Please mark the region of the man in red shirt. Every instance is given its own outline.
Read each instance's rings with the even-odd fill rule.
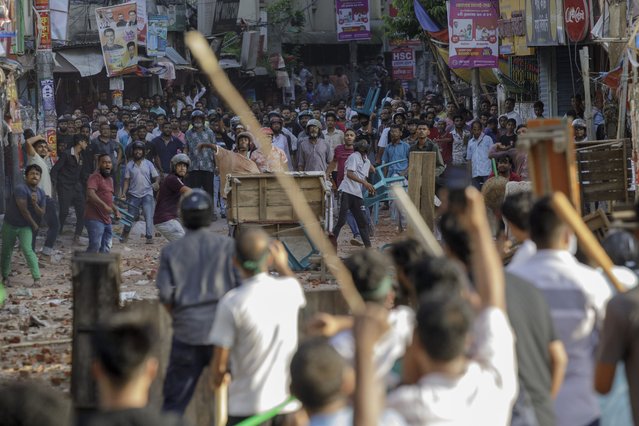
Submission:
[[[89,238],[89,245],[86,252],[101,253],[108,253],[112,245],[112,228],[111,213],[118,220],[120,216],[113,204],[114,189],[111,175],[112,167],[112,161],[109,154],[103,153],[98,156],[98,170],[91,175],[87,182],[87,196],[85,212],[85,225],[87,229]]]
[[[498,175],[505,178],[509,181],[519,182],[523,180],[518,174],[512,171],[513,164],[510,155],[505,155],[497,158],[497,169]],[[489,178],[493,177],[495,176],[494,172],[490,173]]]

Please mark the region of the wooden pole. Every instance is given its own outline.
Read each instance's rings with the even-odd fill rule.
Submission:
[[[472,69],[472,97],[473,113],[475,117],[479,117],[480,103],[481,92],[480,81],[480,73],[479,68],[476,67]]]
[[[329,269],[340,285],[340,289],[353,314],[363,312],[365,305],[360,295],[354,285],[350,274],[337,256],[336,252],[324,233],[306,200],[303,193],[291,175],[277,172],[276,176],[280,185],[284,190],[297,216],[304,226],[310,239],[321,252]],[[271,141],[259,130],[261,127],[243,98],[234,87],[221,67],[203,35],[195,31],[189,31],[185,37],[186,43],[193,55],[197,60],[203,72],[207,74],[216,90],[231,109],[250,129],[254,129],[254,134],[257,143],[267,157],[271,152]]]
[[[438,53],[436,48],[432,42],[431,38],[426,31],[424,33],[426,36],[426,42],[431,52],[436,63],[437,68],[439,72],[442,83],[450,95],[451,99],[459,110],[459,105],[456,97],[445,72],[440,61],[440,56]]]
[[[584,86],[585,109],[584,116],[587,126],[587,132],[588,140],[596,140],[596,135],[593,131],[593,119],[590,87],[589,72],[589,56],[588,47],[584,46],[580,51],[580,58],[582,78]]]
[[[75,252],[72,261],[73,315],[72,369],[71,382],[71,395],[79,417],[97,408],[97,401],[96,384],[91,372],[93,356],[91,337],[96,326],[107,319],[119,306],[119,289],[121,281],[120,260],[120,254],[103,254]]]
[[[564,194],[560,192],[553,193],[551,201],[553,208],[558,216],[574,231],[579,241],[581,248],[590,259],[602,268],[607,277],[620,293],[626,291],[612,271],[613,263],[590,230]]]
[[[619,111],[617,131],[617,139],[622,139],[625,133],[626,111],[626,107],[628,88],[628,63],[629,61],[625,50],[622,54],[622,63],[621,88],[621,93],[619,101]]]
[[[408,193],[409,197],[420,213],[423,219],[430,229],[434,231],[434,208],[435,186],[435,176],[436,154],[433,152],[411,152],[409,160],[408,183]]]

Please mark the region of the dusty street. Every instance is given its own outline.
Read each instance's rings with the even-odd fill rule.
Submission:
[[[86,247],[72,247],[72,232],[66,233],[58,238],[52,263],[41,263],[42,284],[40,288],[24,287],[31,284],[32,280],[22,255],[18,249],[14,250],[12,273],[11,277],[12,287],[7,289],[8,299],[0,311],[0,379],[11,378],[26,378],[40,380],[68,393],[70,387],[72,319],[71,259],[75,250],[81,250]],[[128,242],[122,245],[115,237],[112,252],[120,253],[122,258],[122,272],[121,301],[136,299],[156,299],[157,295],[154,279],[158,265],[159,251],[166,242],[162,237],[156,237],[154,245],[146,245],[143,236],[143,223],[139,222],[133,229]],[[389,225],[388,210],[380,213],[380,222],[372,239],[373,246],[379,248],[399,237],[395,228]],[[323,281],[319,279],[319,273],[299,273],[299,279],[307,288],[321,286],[335,286],[335,281]],[[350,245],[351,233],[346,225],[340,236],[338,255],[344,257],[357,248]],[[219,220],[211,226],[211,231],[227,235],[228,229],[225,221]],[[38,249],[43,244],[39,238]]]

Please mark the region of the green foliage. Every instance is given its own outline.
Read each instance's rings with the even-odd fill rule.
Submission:
[[[267,10],[269,26],[270,25],[277,28],[282,32],[286,31],[291,32],[300,32],[303,28],[306,22],[306,21],[303,11],[295,9],[291,0],[277,0],[268,5]]]
[[[392,0],[392,4],[397,10],[397,17],[384,16],[386,34],[391,38],[410,39],[422,36],[422,30],[414,12],[413,0]],[[447,13],[445,0],[420,0],[421,4],[430,16],[441,28],[445,28],[447,24]]]

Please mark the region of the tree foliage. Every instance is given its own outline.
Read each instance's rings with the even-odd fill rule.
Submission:
[[[422,35],[422,29],[415,15],[413,0],[392,0],[393,5],[397,11],[397,17],[384,16],[385,26],[385,32],[390,38],[411,39]],[[445,0],[419,0],[421,4],[429,15],[441,28],[445,28],[447,24],[447,17],[446,4]]]
[[[268,20],[269,25],[278,28],[282,32],[300,32],[303,28],[306,22],[306,21],[303,11],[295,8],[292,0],[278,0],[269,4],[267,8]]]

